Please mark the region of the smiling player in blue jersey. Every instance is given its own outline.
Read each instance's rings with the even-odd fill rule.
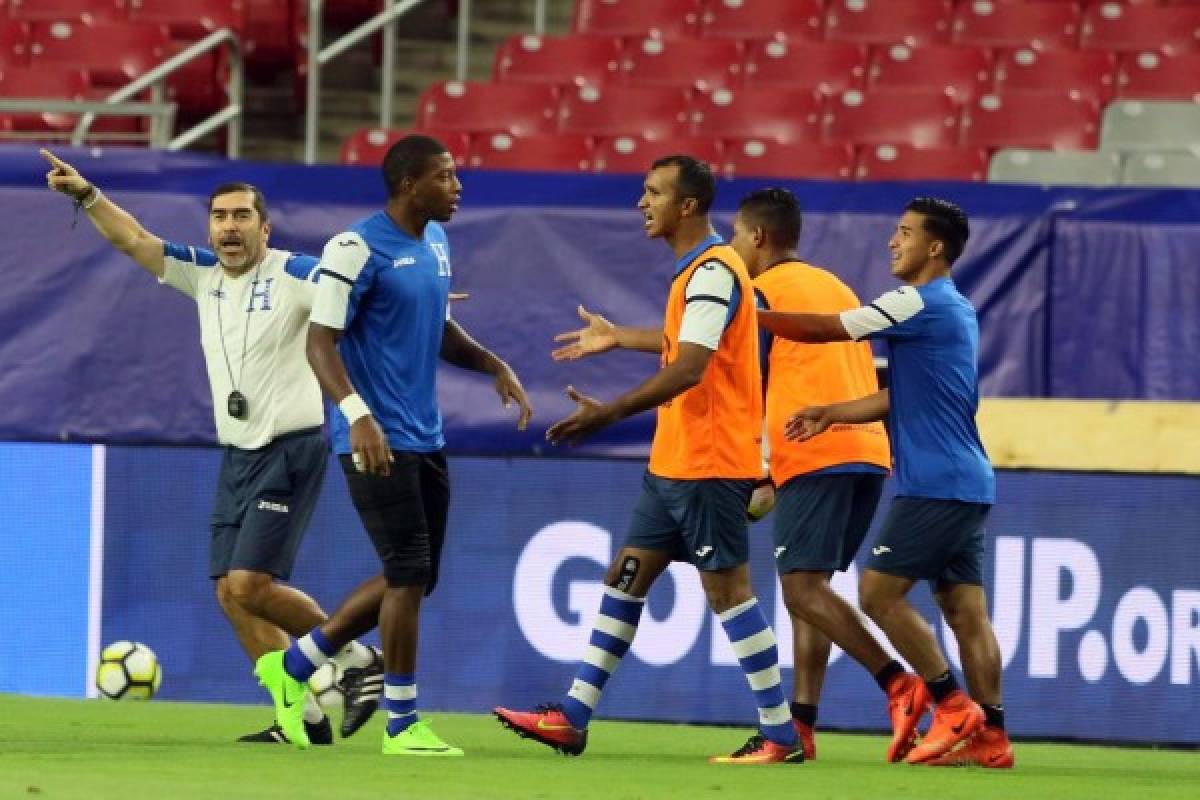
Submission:
[[[520,410],[518,428],[524,429],[532,413],[523,387],[510,366],[473,340],[448,314],[451,268],[447,240],[441,225],[455,214],[462,189],[451,157],[440,141],[414,134],[398,141],[386,154],[382,171],[389,198],[385,207],[329,241],[324,250],[308,336],[308,359],[325,393],[338,404],[331,421],[334,450],[339,456],[352,500],[381,561],[386,589],[377,617],[384,648],[384,704],[389,716],[382,749],[388,755],[461,756],[463,751],[442,741],[417,713],[415,672],[420,605],[436,585],[449,505],[449,479],[436,388],[437,360],[495,377],[495,388],[505,406],[516,403]],[[259,677],[271,692],[282,725],[298,727],[288,700],[303,690],[303,682],[344,643],[375,625],[372,588],[376,577],[354,591],[326,623],[300,639],[287,652],[267,654],[257,665]]]
[[[788,435],[805,441],[836,425],[888,419],[894,444],[897,491],[865,568],[860,587],[861,605],[925,682],[930,696],[916,699],[921,703],[934,702],[933,724],[922,740],[906,754],[909,763],[1011,767],[1015,759],[1004,726],[1001,687],[1001,656],[988,615],[983,585],[984,525],[995,498],[994,475],[974,422],[978,403],[978,326],[975,310],[950,279],[950,268],[962,252],[970,232],[965,214],[956,205],[937,198],[917,198],[908,204],[889,242],[892,274],[907,284],[860,308],[830,315],[759,312],[760,324],[777,336],[809,343],[880,338],[887,343],[891,388],[853,401],[801,409],[787,424]],[[960,689],[928,624],[905,598],[917,580],[931,580],[936,599],[959,645],[970,696]]]

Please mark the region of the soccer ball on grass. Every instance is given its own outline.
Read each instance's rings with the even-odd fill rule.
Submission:
[[[148,700],[156,694],[161,683],[162,671],[155,653],[144,644],[123,640],[111,644],[102,650],[95,678],[96,687],[102,696],[114,700],[127,699]]]

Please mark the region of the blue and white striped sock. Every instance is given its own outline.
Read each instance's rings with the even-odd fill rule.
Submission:
[[[314,628],[310,633],[296,640],[285,652],[283,662],[285,671],[297,681],[305,682],[339,650],[338,646],[331,642],[318,628]]]
[[[402,732],[417,721],[416,699],[417,693],[414,674],[385,673],[383,705],[387,712],[387,736],[394,736]]]
[[[792,724],[790,710],[782,689],[776,640],[756,599],[753,598],[718,615],[755,697],[761,731],[766,738],[778,744],[795,746],[797,738]]]
[[[586,728],[609,678],[631,646],[645,602],[643,598],[638,598],[611,587],[606,588],[589,642],[571,687],[563,703],[563,713],[572,726],[581,730]]]

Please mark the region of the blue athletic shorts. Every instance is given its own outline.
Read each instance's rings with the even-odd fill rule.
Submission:
[[[799,475],[787,481],[778,491],[774,514],[773,530],[777,568],[780,575],[798,571],[826,572],[845,571],[852,562],[869,529],[879,502],[886,476],[872,473],[847,473],[841,474]]]
[[[673,560],[690,562],[703,571],[713,571],[741,565],[748,560],[748,543],[746,510],[755,481],[726,479],[676,480],[659,477],[646,472],[641,495],[635,507],[625,543],[626,547],[671,552]]]
[[[319,495],[328,460],[329,447],[318,427],[282,435],[264,447],[254,450],[224,447],[211,525],[212,533],[209,570],[211,578],[219,578],[236,569],[266,573],[283,580],[289,578],[304,533]]]
[[[878,572],[918,580],[929,580],[935,591],[947,584],[970,584],[982,586],[985,548],[985,522],[992,505],[951,500],[911,497],[898,497],[893,500],[864,567]]]

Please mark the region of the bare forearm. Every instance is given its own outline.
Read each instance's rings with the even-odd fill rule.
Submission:
[[[670,400],[695,386],[702,379],[703,369],[698,371],[678,360],[665,367],[638,386],[607,404],[611,410],[615,419],[620,419],[655,408]]]
[[[846,331],[839,315],[768,311],[760,310],[757,315],[759,325],[778,337],[794,341],[814,343],[845,341],[851,338]]]
[[[477,342],[454,320],[448,320],[445,325],[440,357],[445,361],[457,367],[486,374],[495,375],[505,366],[503,360]]]
[[[337,404],[356,391],[352,384],[336,346],[340,332],[316,323],[310,323],[306,343],[306,354],[311,368],[325,394]]]
[[[873,394],[851,401],[835,404],[829,407],[835,423],[855,424],[873,422],[882,420],[887,417],[890,406],[890,397],[889,390],[885,389]]]
[[[164,271],[164,253],[161,239],[146,231],[134,216],[101,194],[85,212],[89,220],[97,230],[114,248],[130,257],[149,272],[161,277]],[[92,201],[92,192],[99,192],[94,186],[84,197],[84,206]]]
[[[654,353],[661,353],[663,333],[661,328],[638,328],[626,326],[616,326],[616,336],[618,346],[625,349]]]

